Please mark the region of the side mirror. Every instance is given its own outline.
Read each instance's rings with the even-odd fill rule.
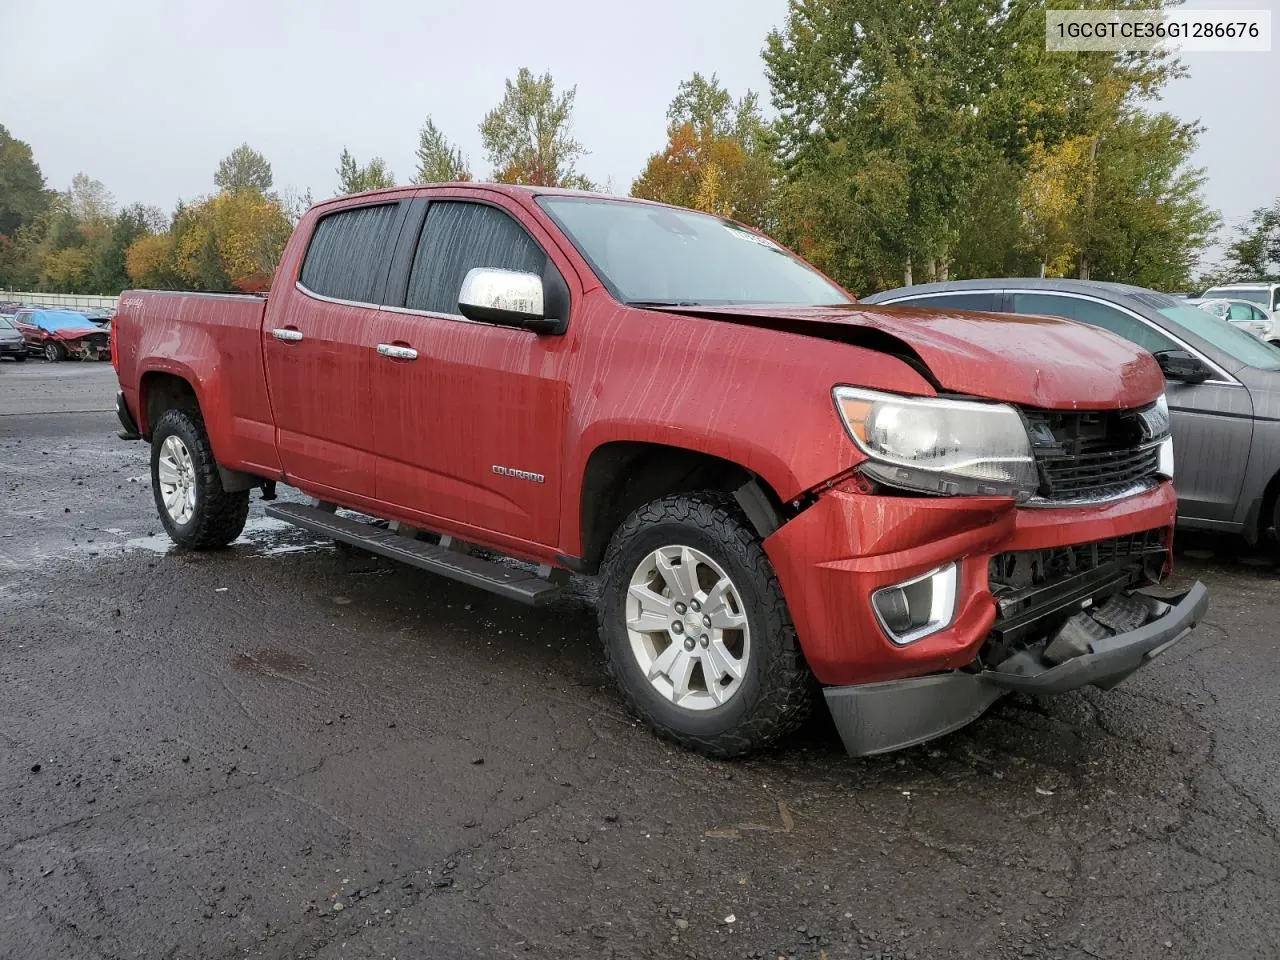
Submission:
[[[1154,354],[1166,380],[1190,383],[1200,383],[1212,377],[1212,370],[1197,357],[1185,350],[1162,350]]]
[[[472,268],[465,276],[459,296],[459,312],[469,320],[517,327],[543,333],[559,332],[561,321],[545,316],[543,281],[540,275],[494,268]]]

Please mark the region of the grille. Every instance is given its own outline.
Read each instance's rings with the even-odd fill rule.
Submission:
[[[1039,495],[1043,500],[1062,501],[1103,499],[1131,489],[1136,483],[1156,475],[1159,463],[1159,446],[1168,429],[1153,406],[1141,410],[1119,411],[1081,411],[1071,412],[1024,410],[1041,479]]]

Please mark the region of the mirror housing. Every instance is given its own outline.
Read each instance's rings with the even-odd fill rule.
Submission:
[[[1164,375],[1167,380],[1191,383],[1201,383],[1213,376],[1211,369],[1195,355],[1183,350],[1165,350],[1156,352],[1154,355]]]
[[[494,268],[479,267],[470,269],[464,279],[460,293],[458,306],[460,314],[470,320],[520,328],[542,333],[562,332],[562,323],[559,319],[546,317],[544,305],[543,278],[537,274]]]

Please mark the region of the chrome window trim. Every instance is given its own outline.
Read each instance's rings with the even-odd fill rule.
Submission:
[[[320,294],[306,287],[300,280],[295,280],[295,287],[298,291],[311,298],[320,301],[337,305],[376,309],[383,309],[382,305],[376,303],[359,301],[351,301]]]
[[[971,292],[985,292],[1067,297],[1089,301],[1121,311],[1172,340],[1214,370],[1222,379],[1214,378],[1203,381],[1204,384],[1234,386],[1243,386],[1240,382],[1177,335],[1158,325],[1127,307],[1109,300],[1086,294],[1066,291],[1004,287],[994,288],[976,288]],[[940,291],[896,298],[882,304],[889,305],[910,301],[923,300],[930,297],[970,292],[967,288],[953,291]]]
[[[436,319],[452,320],[467,323],[479,323],[459,314],[453,314],[398,306],[384,305],[382,309],[390,313],[413,316],[419,316]],[[488,326],[502,326],[497,324],[482,324]]]

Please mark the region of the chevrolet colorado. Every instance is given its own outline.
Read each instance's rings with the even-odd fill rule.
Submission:
[[[715,755],[734,756],[770,743],[799,724],[820,688],[849,753],[863,755],[912,745],[963,726],[1007,691],[1055,693],[1089,684],[1108,689],[1187,634],[1207,607],[1203,585],[1175,595],[1156,586],[1170,571],[1175,501],[1163,375],[1149,354],[1106,332],[1052,318],[865,306],[767,237],[726,219],[637,200],[489,183],[390,189],[323,202],[305,214],[285,249],[269,297],[126,291],[112,326],[122,437],[149,440],[155,503],[170,537],[189,549],[225,546],[242,532],[253,488],[272,500],[279,482],[310,495],[311,503],[269,503],[268,513],[328,536],[530,604],[553,600],[569,571],[599,577],[598,623],[607,666],[632,709],[662,736]]]

